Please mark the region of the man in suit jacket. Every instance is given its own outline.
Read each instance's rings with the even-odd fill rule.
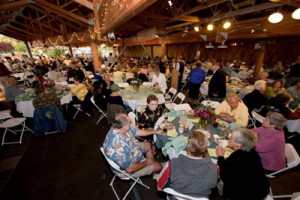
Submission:
[[[211,63],[210,68],[210,69],[213,73],[213,74],[210,80],[208,88],[208,96],[210,99],[211,100],[215,101],[222,102],[223,100],[226,96],[226,74],[221,68],[220,70],[219,62],[214,61],[214,62]]]

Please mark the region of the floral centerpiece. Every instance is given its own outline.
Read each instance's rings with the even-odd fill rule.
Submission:
[[[139,92],[140,84],[141,83],[137,80],[134,80],[130,82],[130,84],[132,88],[134,93],[135,93]]]
[[[43,84],[47,90],[51,93],[55,93],[55,86],[54,88],[55,84],[53,80],[51,80],[48,79],[44,81]]]
[[[203,105],[201,104],[200,106],[196,108],[194,112],[194,116],[199,117],[199,128],[203,129],[204,130],[206,129],[208,124],[214,124],[216,121],[216,116],[214,111],[215,109],[208,105],[208,106]]]

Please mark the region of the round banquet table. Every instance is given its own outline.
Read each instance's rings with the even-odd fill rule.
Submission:
[[[161,104],[165,102],[164,94],[161,91],[157,90],[152,90],[152,88],[150,87],[145,86],[141,85],[138,92],[133,92],[131,87],[127,87],[123,89],[121,89],[119,93],[123,100],[124,104],[130,106],[133,111],[140,111],[141,108],[147,105],[147,101],[146,103],[147,98],[150,94],[154,94],[158,99],[158,103]]]
[[[33,100],[37,97],[35,96],[29,96],[29,95],[25,93],[20,95],[15,99],[17,111],[23,114],[24,117],[28,117],[32,118],[33,116],[34,111]],[[64,91],[64,93],[56,96],[60,97],[60,101],[62,105],[70,103],[72,100],[72,94],[66,91]]]

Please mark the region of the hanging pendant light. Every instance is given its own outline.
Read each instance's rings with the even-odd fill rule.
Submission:
[[[225,21],[224,25],[223,23],[223,28],[226,29],[230,28],[231,26],[231,22],[229,21]]]
[[[213,24],[211,23],[207,25],[207,29],[208,31],[212,31],[214,28]]]
[[[283,18],[283,15],[281,13],[277,12],[276,12],[272,14],[268,17],[268,21],[271,23],[275,23],[273,24],[281,22]]]
[[[299,20],[300,18],[300,8],[296,9],[292,14],[292,18],[296,20]]]

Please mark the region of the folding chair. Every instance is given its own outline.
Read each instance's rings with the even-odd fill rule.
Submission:
[[[164,188],[163,191],[168,194],[167,196],[167,200],[171,199],[170,198],[169,195],[175,196],[174,197],[178,200],[209,200],[208,198],[202,197],[194,197],[183,194],[175,191],[171,188]]]
[[[154,130],[158,130],[159,126],[160,128],[160,124],[162,124],[164,122],[165,118],[165,116],[163,115],[160,117],[159,117],[155,124],[154,129]],[[157,138],[156,134],[154,134],[153,137],[153,141],[156,142]]]
[[[74,120],[80,111],[83,112],[83,110],[81,108],[81,104],[73,104],[72,106],[76,109],[76,113],[74,114],[73,118]],[[85,112],[85,113],[88,117],[92,116],[90,114]]]
[[[123,180],[130,180],[134,181],[134,182],[129,189],[125,195],[122,199],[125,200],[129,193],[137,183],[144,187],[148,189],[150,189],[150,187],[144,184],[139,177],[137,178],[135,178],[133,177],[124,170],[120,169],[120,167],[112,160],[105,155],[104,149],[102,146],[100,149],[103,155],[113,170],[114,176],[112,180],[109,184],[114,192],[114,193],[118,200],[120,200],[120,198],[117,193],[113,185],[115,178],[118,177]]]
[[[26,126],[25,122],[26,118],[14,118],[7,112],[0,112],[0,128],[5,128],[4,135],[3,133],[2,141],[1,145],[8,144],[14,144],[18,143],[21,144],[24,131],[29,131],[33,133],[33,131]],[[16,135],[17,135],[18,132],[22,132],[20,134],[19,140],[18,141],[10,142],[5,142],[5,139],[8,131]],[[18,126],[22,126],[22,129],[17,129],[19,130],[11,129]]]
[[[261,123],[263,123],[264,119],[265,118],[257,113],[258,112],[252,111],[251,113],[253,118],[257,121]]]
[[[131,121],[131,126],[132,128],[136,128],[136,121],[138,120],[135,113],[133,112],[129,112],[128,115]]]
[[[179,105],[180,104],[184,101],[185,97],[185,95],[183,93],[179,92],[175,97],[171,103],[165,103],[166,109],[165,108],[164,113],[168,110],[173,110],[175,106],[175,105]],[[178,101],[179,98],[179,100],[178,104],[174,102]]]
[[[285,154],[287,161],[287,167],[283,169],[277,171],[267,175],[267,177],[272,178],[276,177],[274,175],[278,174],[279,173],[295,167],[299,165],[300,161],[300,158],[298,154],[292,144],[286,143],[285,146]]]
[[[171,87],[165,95],[165,101],[168,102],[172,102],[173,98],[174,99],[177,92],[177,90],[175,88]]]
[[[96,124],[98,124],[101,120],[102,119],[105,117],[107,118],[107,113],[105,112],[97,106],[96,102],[95,104],[94,96],[92,96],[91,99],[90,99],[93,104],[97,109],[100,114],[100,116]]]
[[[199,103],[200,104],[202,100],[206,100],[208,95],[208,87],[207,89],[204,83],[202,83],[200,87],[199,98],[198,96],[197,103]]]

